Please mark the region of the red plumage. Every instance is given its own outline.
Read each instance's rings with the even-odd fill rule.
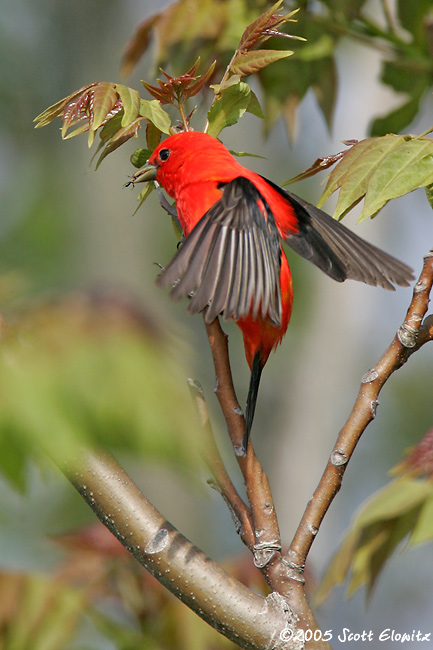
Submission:
[[[171,295],[176,299],[191,296],[188,309],[192,314],[207,309],[205,316],[208,323],[221,313],[225,319],[233,319],[242,330],[247,361],[252,371],[246,413],[245,451],[252,423],[261,371],[271,352],[284,337],[291,315],[293,294],[290,268],[280,242],[285,241],[288,245],[337,281],[349,278],[394,290],[393,283],[406,286],[413,275],[408,267],[362,239],[318,209],[241,165],[219,140],[201,132],[183,132],[167,138],[155,149],[142,176],[137,172],[136,180],[155,179],[176,202],[177,217],[184,234],[183,243],[173,260],[157,280],[161,286],[175,285]]]

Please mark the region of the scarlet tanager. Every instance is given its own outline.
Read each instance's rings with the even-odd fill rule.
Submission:
[[[286,332],[291,315],[293,294],[291,273],[281,240],[336,281],[341,282],[349,278],[394,291],[394,284],[406,286],[413,277],[409,267],[367,242],[314,206],[241,165],[218,139],[201,132],[181,132],[165,139],[153,152],[147,164],[132,177],[133,182],[156,181],[176,202],[177,217],[183,232],[183,243],[171,262],[157,279],[161,287],[172,285],[171,297],[176,300],[191,296],[187,310],[193,314],[205,310],[204,320],[209,324],[219,315],[236,322],[242,331],[246,357],[251,373],[246,409],[246,426],[241,453],[245,453],[253,421],[261,373],[270,353],[280,343]]]

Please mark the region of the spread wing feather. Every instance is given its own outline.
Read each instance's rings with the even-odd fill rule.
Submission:
[[[296,252],[310,261],[327,274],[334,279],[341,282],[349,278],[374,286],[378,285],[389,290],[394,290],[394,284],[406,287],[413,278],[412,269],[395,258],[359,237],[346,227],[319,209],[293,194],[283,189],[266,179],[274,188],[288,200],[296,214],[299,230],[296,234],[288,232],[284,238],[287,244]]]
[[[225,319],[233,318],[237,320],[251,315],[255,318],[268,316],[275,326],[281,326],[281,300],[280,283],[281,251],[278,232],[272,212],[263,197],[251,181],[243,177],[239,177],[222,186],[222,197],[205,214],[186,238],[174,258],[157,279],[159,286],[174,285],[171,295],[176,301],[190,295],[188,311],[192,313],[200,312],[208,307],[205,318],[208,323],[221,313]]]

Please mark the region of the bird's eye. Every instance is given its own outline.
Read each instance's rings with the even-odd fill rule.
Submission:
[[[169,158],[170,154],[170,150],[168,149],[162,149],[160,152],[159,156],[161,161],[164,162]]]

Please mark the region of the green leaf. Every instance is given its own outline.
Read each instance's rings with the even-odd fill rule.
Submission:
[[[373,137],[377,137],[390,133],[397,133],[401,131],[410,124],[414,120],[418,113],[421,99],[424,93],[424,87],[421,92],[414,94],[411,99],[400,106],[383,117],[379,117],[374,120],[370,128],[370,132]]]
[[[146,183],[145,187],[144,188],[140,193],[136,199],[140,202],[139,203],[136,209],[133,214],[134,216],[145,201],[151,193],[151,192],[155,190],[155,185],[153,181]]]
[[[254,50],[244,53],[238,53],[233,62],[231,68],[232,72],[237,75],[244,76],[250,75],[278,60],[289,57],[295,53],[289,50]]]
[[[139,169],[144,166],[151,154],[152,150],[142,148],[138,149],[131,155],[130,160],[133,166]]]
[[[254,92],[251,89],[250,96],[250,100],[248,104],[247,111],[248,112],[252,114],[261,119],[265,118],[262,108],[258,99]]]
[[[77,128],[63,136],[63,140],[67,140],[83,133],[89,131],[89,123],[88,121],[84,122],[80,121],[81,122],[74,122],[69,124],[69,127],[74,126],[74,124],[80,124]],[[89,141],[91,140],[93,141],[94,136],[94,132],[91,139],[89,134]],[[91,146],[91,143],[88,145]]]
[[[402,137],[396,150],[391,150],[386,158],[381,164],[377,174],[372,175],[365,198],[364,208],[359,221],[375,214],[390,200],[409,193],[419,188],[433,183],[433,141],[429,139],[411,139],[407,141]]]
[[[2,580],[1,588],[9,591],[8,609],[4,618],[3,627],[10,648],[32,648],[32,650],[58,650],[69,647],[79,624],[79,620],[89,609],[88,597],[77,587],[73,588],[59,581],[50,580],[45,577],[36,574],[27,576],[10,573],[7,580]]]
[[[360,586],[367,585],[367,595],[371,593],[379,575],[388,560],[402,541],[412,532],[411,544],[433,538],[433,485],[430,481],[415,479],[407,475],[393,481],[367,501],[356,516],[340,547],[328,567],[316,596],[316,602],[323,602],[332,589],[343,582],[350,575],[347,594],[352,595]]]
[[[426,138],[417,138],[413,136],[397,136],[391,134],[380,138],[366,139],[354,145],[330,174],[327,185],[318,205],[321,206],[332,193],[339,189],[340,193],[334,217],[341,218],[363,198],[366,198],[360,221],[368,217],[372,217],[390,200],[406,194],[418,188],[433,184],[433,140]]]
[[[79,458],[82,445],[129,452],[147,461],[154,459],[185,469],[194,467],[199,461],[195,436],[200,433],[185,381],[186,372],[179,357],[156,332],[145,315],[113,297],[92,302],[91,297],[83,296],[65,300],[59,305],[50,305],[33,312],[23,321],[19,339],[12,338],[3,343],[3,359],[0,368],[0,449],[8,445],[38,457],[45,452],[59,464],[67,458]],[[9,460],[1,457],[1,466]]]
[[[208,113],[209,126],[207,132],[216,138],[223,129],[236,123],[249,107],[251,100],[251,88],[244,82],[238,82],[222,91],[215,101]]]
[[[160,131],[166,134],[170,134],[171,119],[167,112],[162,108],[160,102],[157,100],[147,100],[141,99],[140,104],[140,115],[144,117],[154,124]]]
[[[425,188],[427,200],[428,200],[432,208],[433,208],[433,184],[431,185],[429,185]]]
[[[413,529],[419,516],[420,507],[416,506],[392,520],[377,525],[382,525],[386,531],[386,537],[383,542],[371,556],[368,579],[366,583],[368,587],[367,593],[367,597],[370,597],[379,577],[387,562],[402,544]]]
[[[338,79],[338,75],[335,60],[330,57],[326,57],[313,64],[316,72],[316,76],[311,85],[313,91],[317,102],[325,120],[329,130],[331,130],[335,106],[337,97]]]
[[[357,589],[363,585],[367,585],[367,597],[370,596],[380,574],[388,560],[413,528],[419,512],[419,508],[415,507],[395,518],[378,522],[363,529],[353,558],[351,574],[347,590],[348,596],[353,595]]]
[[[161,139],[162,132],[151,122],[148,122],[146,129],[146,141],[148,150],[153,151],[158,145]]]
[[[26,486],[28,462],[29,457],[28,446],[22,441],[21,437],[15,435],[15,429],[13,421],[4,420],[2,427],[9,433],[0,437],[0,469],[1,475],[9,481],[14,488],[20,492],[24,492]]]
[[[402,477],[392,482],[384,488],[376,493],[373,497],[366,502],[361,513],[357,519],[355,525],[359,528],[363,528],[372,524],[397,517],[419,505],[421,503],[433,493],[433,485],[426,481],[416,480],[409,477]]]
[[[415,526],[411,535],[409,542],[411,546],[432,541],[433,539],[433,494],[424,503]]]
[[[138,117],[134,122],[125,127],[118,129],[107,143],[100,156],[99,157],[95,168],[97,169],[105,157],[111,153],[131,138],[133,137],[137,137],[141,125],[142,117]]]
[[[398,12],[401,25],[414,36],[413,41],[420,46],[427,48],[429,43],[429,32],[427,20],[431,12],[431,0],[418,0],[414,3],[409,3],[405,0],[398,0]]]
[[[251,157],[258,158],[266,160],[266,157],[260,155],[242,151],[241,152],[237,152],[232,150],[229,150],[232,155],[238,157]]]
[[[334,41],[330,35],[314,31],[315,37],[310,43],[309,39],[306,44],[297,52],[297,58],[304,62],[310,62],[319,61],[325,58],[332,57],[335,45]]]
[[[140,114],[140,97],[139,92],[122,84],[116,84],[115,88],[121,99],[124,113],[123,114],[121,125],[123,127],[129,126]]]
[[[369,169],[369,162],[367,158],[370,149],[372,145],[372,140],[366,139],[357,143],[348,151],[340,162],[330,174],[326,187],[318,203],[318,207],[321,207],[328,198],[336,191],[344,186],[345,198],[345,202],[348,206],[347,211],[359,202],[367,189],[367,181]],[[359,164],[359,160],[363,160],[364,153],[366,161],[363,166]],[[394,145],[393,141],[390,141],[389,146]],[[385,143],[381,143],[384,149]]]
[[[123,116],[123,109],[106,122],[106,123],[102,128],[99,133],[100,141],[96,150],[92,157],[92,161],[104,147],[118,132],[121,128],[121,124]],[[98,166],[102,160],[102,159],[98,161]]]
[[[102,128],[99,133],[100,142],[98,146],[98,151],[103,146],[110,140],[111,140],[120,129],[122,125],[123,117],[123,110],[122,110],[106,122],[106,123]]]
[[[215,95],[221,95],[221,93],[230,87],[233,86],[238,85],[241,80],[241,79],[240,75],[232,75],[225,81],[221,84],[213,84],[209,86],[214,90]]]
[[[365,531],[361,535],[352,558],[351,567],[351,574],[349,583],[347,589],[347,593],[349,597],[353,595],[359,587],[370,582],[370,575],[371,559],[376,552],[381,548],[388,538],[387,525],[383,526],[374,526],[370,527]]]
[[[322,579],[316,591],[314,598],[314,603],[316,607],[323,603],[334,588],[344,583],[349,572],[353,556],[360,534],[358,529],[354,528],[344,538],[338,550],[334,555],[330,562]]]

